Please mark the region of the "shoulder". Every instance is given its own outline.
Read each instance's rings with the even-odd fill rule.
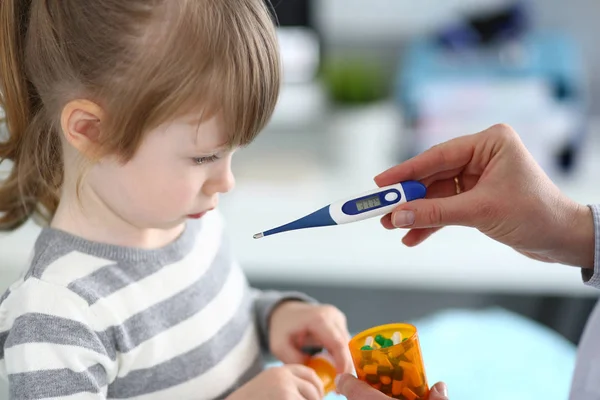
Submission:
[[[93,324],[94,318],[90,315],[89,304],[85,297],[77,290],[78,282],[114,263],[106,258],[92,256],[82,251],[64,235],[59,232],[46,229],[41,232],[35,243],[34,251],[30,261],[29,267],[25,274],[10,286],[0,299],[0,332],[10,329],[15,320],[25,315],[37,315],[46,318],[62,318],[76,321],[87,324]]]
[[[118,266],[116,262],[103,256],[91,254],[85,251],[85,247],[73,242],[73,238],[69,237],[61,238],[61,232],[43,232],[36,244],[34,255],[28,272],[24,278],[24,286],[21,290],[34,291],[45,290],[60,294],[61,299],[68,299],[90,305],[90,293],[103,286],[105,280],[110,278],[106,272],[114,273],[114,269]]]
[[[58,286],[68,287],[72,282],[114,262],[105,257],[93,255],[85,251],[87,244],[84,240],[60,231],[47,228],[43,229],[35,243],[33,256],[25,279],[34,278]]]
[[[95,328],[98,324],[97,318],[91,314],[88,304],[81,298],[67,288],[32,277],[17,282],[11,286],[5,294],[0,305],[0,348],[5,349],[21,344],[46,342],[59,343],[68,337],[94,344],[102,354],[106,354],[105,345],[96,337]]]
[[[13,284],[5,293],[0,301],[0,331],[6,330],[11,325],[11,321],[23,315],[30,314],[46,315],[52,317],[71,319],[86,323],[90,323],[89,306],[82,298],[66,287],[32,277],[21,279]]]

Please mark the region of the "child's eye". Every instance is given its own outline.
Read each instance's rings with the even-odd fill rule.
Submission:
[[[202,165],[208,163],[213,162],[219,159],[220,158],[216,155],[211,155],[213,156],[203,157],[194,157],[193,159],[194,163],[198,165]]]

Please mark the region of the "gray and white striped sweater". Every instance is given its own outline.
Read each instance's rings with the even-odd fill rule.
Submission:
[[[183,234],[172,244],[157,250],[134,249],[91,242],[47,227],[38,238],[28,272],[5,293],[0,303],[0,373],[8,378],[11,399],[175,399],[222,399],[263,369],[262,350],[268,342],[268,317],[274,306],[284,299],[312,300],[299,293],[261,292],[250,288],[242,271],[232,256],[225,242],[223,221],[217,212],[210,212],[202,220],[188,224]]]

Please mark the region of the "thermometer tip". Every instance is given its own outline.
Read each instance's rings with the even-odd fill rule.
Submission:
[[[259,239],[263,237],[264,237],[264,233],[258,233],[254,235],[253,236],[254,239]]]

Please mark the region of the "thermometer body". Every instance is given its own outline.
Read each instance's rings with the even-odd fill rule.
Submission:
[[[335,202],[297,220],[273,229],[254,235],[255,239],[287,231],[309,228],[344,224],[367,219],[389,213],[400,204],[417,199],[424,198],[426,194],[426,187],[418,181],[406,181],[400,183],[372,190],[351,198]]]

